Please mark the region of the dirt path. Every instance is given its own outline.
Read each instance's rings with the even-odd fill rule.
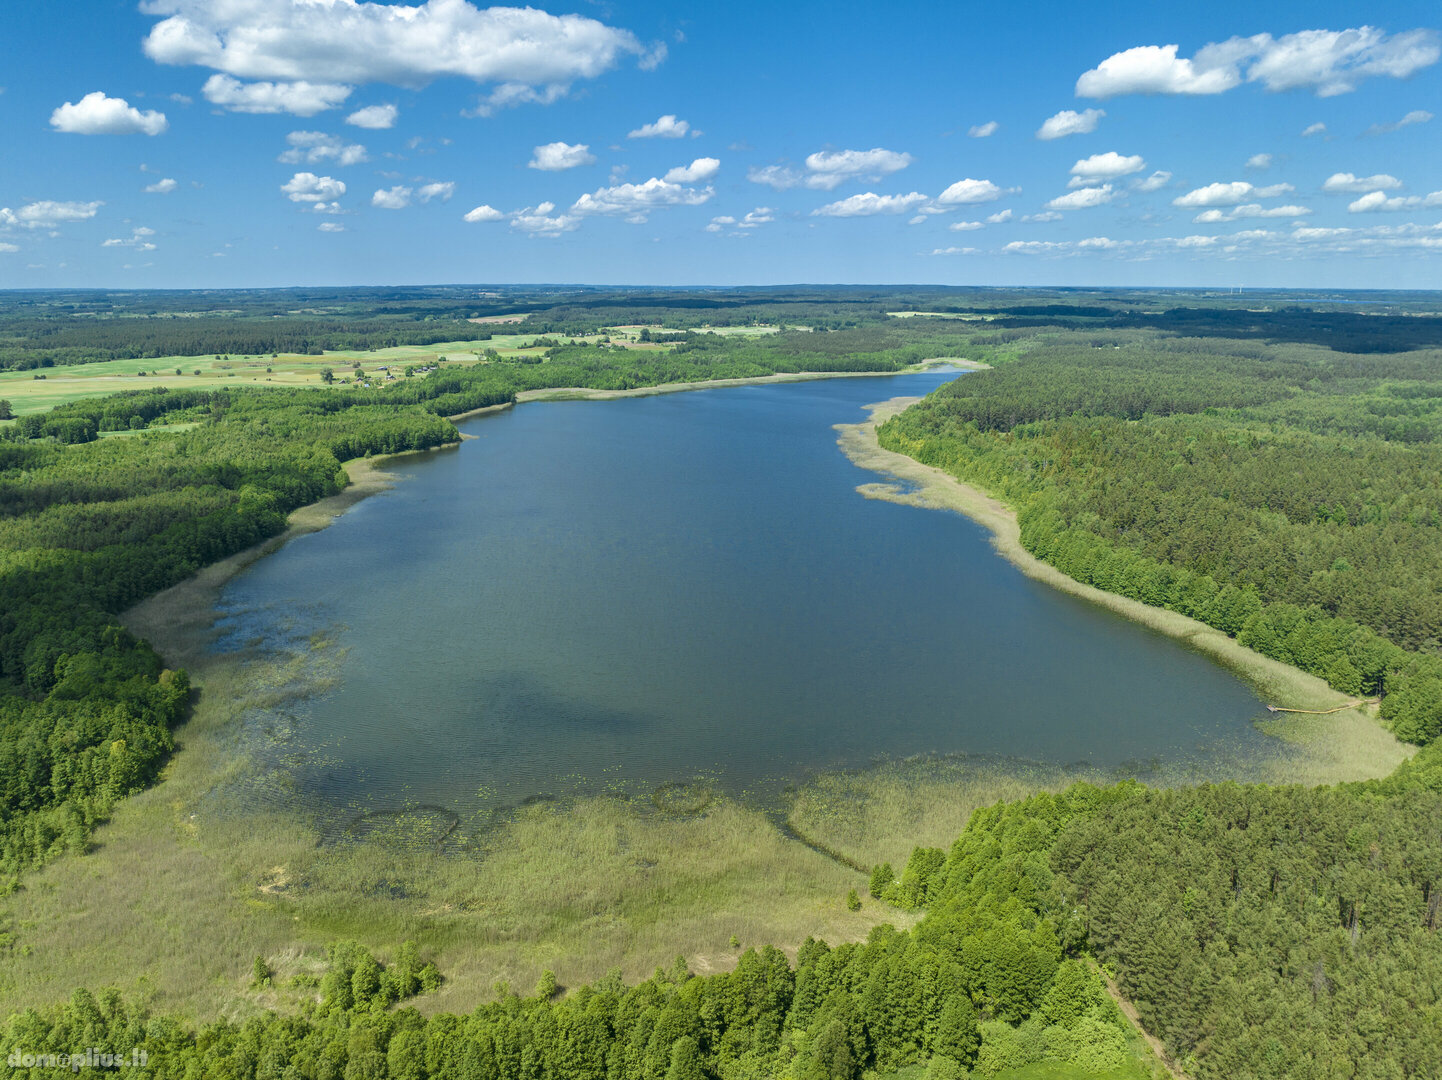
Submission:
[[[1153,1052],[1157,1059],[1175,1080],[1192,1080],[1189,1076],[1169,1058],[1162,1043],[1145,1029],[1134,1006],[1123,994],[1115,982],[1098,967],[1109,993],[1121,1011],[1141,1035]]]

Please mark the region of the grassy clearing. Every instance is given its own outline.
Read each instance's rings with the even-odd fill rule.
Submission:
[[[751,338],[765,336],[780,332],[784,328],[778,325],[730,326],[714,326],[707,325],[691,328],[692,332],[700,334],[713,334],[718,336]],[[606,328],[613,343],[633,342],[637,340],[643,330],[658,333],[674,334],[681,331],[666,327],[660,323],[650,324],[627,324]]]
[[[991,321],[999,317],[993,314],[965,312],[892,311],[891,311],[886,313],[889,318],[926,318],[974,322],[979,321]]]
[[[1352,700],[1331,688],[1321,679],[1251,651],[1219,631],[1183,615],[1081,584],[1028,552],[1021,544],[1015,512],[1003,502],[937,469],[878,446],[875,427],[920,399],[900,397],[870,407],[869,419],[859,424],[837,426],[839,446],[856,465],[892,479],[858,486],[861,495],[916,506],[960,512],[991,530],[994,547],[1027,576],[1099,605],[1154,630],[1177,639],[1239,675],[1269,704],[1301,709],[1330,709]],[[1385,731],[1365,706],[1322,717],[1286,717],[1272,722],[1265,730],[1294,746],[1297,758],[1272,766],[1280,774],[1261,778],[1294,782],[1327,783],[1385,775],[1416,750]]]
[[[40,371],[0,371],[0,398],[10,400],[17,415],[41,411],[82,398],[157,387],[176,389],[215,389],[241,385],[274,386],[322,386],[321,371],[329,367],[338,380],[347,376],[357,362],[373,373],[378,366],[430,365],[444,358],[447,363],[475,364],[486,349],[494,349],[504,357],[538,355],[545,350],[534,345],[537,334],[497,334],[487,341],[467,341],[371,350],[328,351],[320,355],[289,354],[181,356],[121,360],[47,368]],[[599,334],[576,340],[599,341]]]
[[[996,1074],[993,1080],[1164,1080],[1169,1075],[1164,1066],[1152,1060],[1149,1054],[1144,1055],[1134,1050],[1139,1055],[1122,1068],[1111,1072],[1100,1073],[1084,1070],[1076,1066],[1058,1061],[1044,1061],[1016,1069],[1008,1069]],[[924,1065],[915,1065],[884,1076],[881,1080],[925,1080],[928,1067]]]

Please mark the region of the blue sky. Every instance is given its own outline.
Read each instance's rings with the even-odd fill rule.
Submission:
[[[474,282],[562,282],[682,285],[817,282],[1442,288],[1442,17],[1436,3],[1316,3],[1110,4],[585,3],[512,10],[448,0],[406,6],[345,0],[79,0],[11,6],[0,34],[0,287],[203,287]]]

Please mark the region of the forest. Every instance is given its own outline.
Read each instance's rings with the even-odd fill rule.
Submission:
[[[244,351],[268,325],[289,350],[349,333],[485,341],[485,315],[523,315],[528,330],[556,335],[542,355],[447,366],[381,387],[147,390],[75,402],[0,426],[0,867],[13,891],[45,860],[81,857],[117,801],[155,782],[191,704],[191,683],[117,622],[128,606],[284,529],[288,512],[344,488],[344,460],[453,443],[452,416],[544,388],[617,389],[801,371],[894,371],[923,360],[957,356],[995,365],[955,380],[880,429],[883,444],[940,467],[1016,506],[1026,548],[1081,581],[1191,615],[1264,654],[1320,675],[1346,694],[1379,698],[1382,721],[1423,750],[1386,779],[1325,788],[1224,784],[1172,789],[1084,785],[979,810],[949,849],[918,847],[904,867],[874,866],[868,887],[910,930],[879,926],[862,942],[751,943],[734,970],[695,976],[681,958],[631,987],[617,975],[585,987],[504,988],[468,1016],[439,1013],[425,1002],[446,976],[408,943],[381,957],[350,941],[331,946],[323,976],[291,979],[286,1007],[195,1022],[99,986],[4,1020],[7,1053],[142,1052],[155,1077],[674,1080],[1073,1077],[1150,1080],[1107,979],[1193,1080],[1442,1077],[1442,578],[1442,347],[1432,298],[1390,293],[1365,317],[1326,297],[1264,320],[1237,299],[1085,290],[496,290],[453,289],[150,295],[53,294],[0,297],[0,364],[77,362],[204,338],[204,353]],[[624,323],[654,328],[647,350],[560,340]],[[762,337],[709,333],[722,326],[790,326]],[[274,974],[255,957],[253,986],[269,987]]]
[[[1321,676],[1343,693],[1381,699],[1382,717],[1402,739],[1423,744],[1442,734],[1442,411],[1442,351],[1352,354],[1303,345],[1243,343],[1213,338],[1164,337],[1132,331],[1124,335],[1056,334],[1010,363],[954,381],[880,429],[881,442],[1001,496],[1017,508],[1025,547],[1075,579],[1201,620],[1265,655]]]
[[[662,325],[677,332],[712,327],[776,326],[829,331],[899,327],[889,313],[914,310],[984,322],[992,331],[1026,336],[1045,330],[1154,330],[1172,336],[1235,338],[1305,343],[1360,352],[1388,352],[1442,346],[1442,318],[1429,294],[1398,292],[1368,294],[1368,311],[1359,312],[1354,295],[1308,294],[1305,301],[1288,290],[1249,290],[1244,296],[1204,291],[905,287],[803,287],[645,290],[592,287],[437,286],[405,288],[285,289],[112,292],[102,290],[0,292],[0,370],[32,370],[109,360],[179,356],[318,352],[491,339],[495,325],[471,321],[498,317],[517,320],[522,331],[578,337],[621,325]]]

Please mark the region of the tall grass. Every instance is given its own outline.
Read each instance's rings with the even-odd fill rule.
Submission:
[[[286,797],[284,770],[267,776],[264,755],[250,754],[248,717],[267,714],[326,686],[334,671],[334,650],[324,640],[293,656],[207,653],[217,574],[157,598],[129,618],[173,662],[184,659],[202,689],[192,718],[178,733],[180,747],[158,785],[122,803],[85,857],[64,859],[26,878],[23,889],[0,902],[0,926],[15,934],[15,946],[0,957],[0,1012],[64,1000],[77,985],[114,986],[196,1019],[275,1003],[275,992],[249,988],[250,965],[259,954],[278,971],[316,956],[334,938],[356,938],[383,957],[409,938],[435,957],[449,981],[424,1007],[465,1011],[492,994],[498,981],[527,991],[547,967],[566,985],[579,985],[617,968],[634,980],[683,953],[697,972],[728,967],[745,947],[770,942],[793,948],[813,933],[835,941],[859,938],[889,913],[869,901],[859,913],[846,910],[846,893],[865,881],[855,872],[783,836],[763,811],[717,797],[699,814],[665,812],[648,799],[600,797],[530,807],[451,854],[407,842],[405,829],[381,829],[365,842],[335,842]]]

